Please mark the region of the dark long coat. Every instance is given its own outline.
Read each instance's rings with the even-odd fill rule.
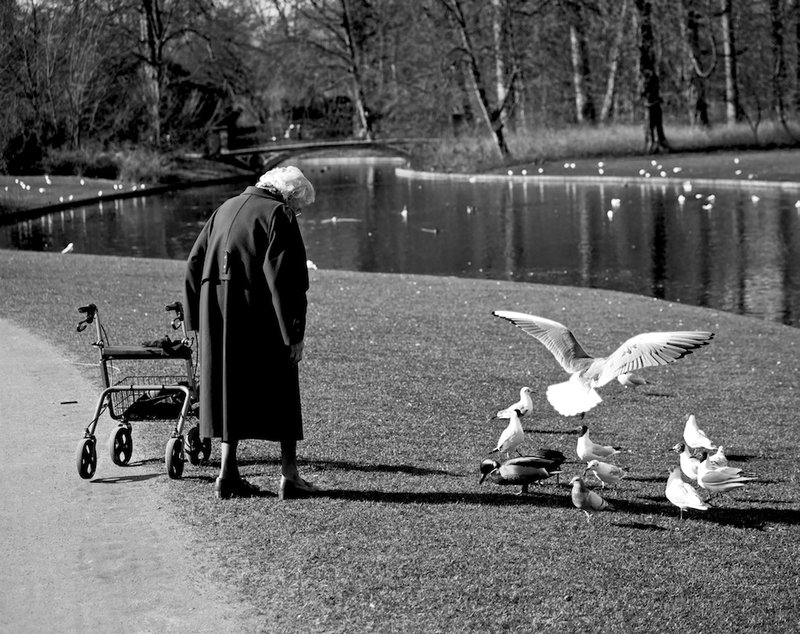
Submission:
[[[248,187],[243,193],[226,201],[214,212],[201,231],[188,258],[185,282],[185,315],[187,328],[199,332],[200,435],[230,441],[246,439],[283,440],[301,440],[303,436],[298,369],[289,359],[290,346],[304,339],[307,303],[308,277],[305,249],[294,212],[278,197],[258,187]]]

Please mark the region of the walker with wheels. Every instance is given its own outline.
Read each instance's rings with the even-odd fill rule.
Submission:
[[[97,464],[97,443],[95,433],[99,418],[106,410],[117,424],[109,436],[108,445],[109,456],[114,464],[123,466],[129,463],[133,448],[132,422],[176,420],[165,448],[165,464],[168,477],[176,479],[182,477],[186,455],[193,465],[207,462],[211,452],[210,439],[201,440],[196,422],[189,430],[184,441],[183,431],[188,419],[196,419],[198,406],[197,397],[196,366],[193,361],[192,341],[186,332],[182,303],[176,302],[165,306],[166,311],[175,315],[171,322],[173,330],[182,330],[182,340],[172,340],[168,337],[138,345],[125,346],[111,345],[106,331],[101,323],[97,305],[91,304],[77,309],[84,316],[77,326],[78,333],[84,330],[91,324],[95,323],[96,341],[91,344],[99,348],[101,373],[104,388],[98,400],[94,414],[78,445],[76,456],[77,469],[81,478],[90,479],[95,475]],[[140,372],[114,379],[115,361],[119,366],[134,367]]]

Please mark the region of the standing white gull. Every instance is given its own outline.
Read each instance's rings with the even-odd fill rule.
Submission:
[[[601,482],[602,489],[607,485],[611,486],[617,483],[628,475],[628,469],[607,463],[596,459],[591,459],[588,463],[584,473],[588,470],[592,471],[597,479]]]
[[[680,464],[680,468],[684,475],[693,481],[697,481],[697,473],[700,462],[698,459],[692,456],[687,445],[682,442],[675,445],[672,450],[679,454]]]
[[[553,320],[518,312],[499,310],[491,313],[510,322],[538,340],[547,348],[570,377],[569,381],[549,386],[547,390],[547,398],[556,411],[565,416],[583,415],[603,400],[594,389],[601,387],[617,377],[645,367],[665,365],[682,358],[696,349],[706,345],[713,339],[715,333],[704,331],[684,331],[650,332],[637,335],[627,340],[607,357],[593,357],[586,353],[573,334],[567,327]]]
[[[706,510],[709,508],[702,500],[695,489],[688,483],[683,481],[680,467],[674,467],[670,473],[665,490],[665,495],[669,501],[680,509],[680,517],[682,520],[682,513],[687,508],[693,508],[699,510]]]
[[[532,390],[530,387],[524,387],[520,389],[520,400],[516,403],[504,409],[497,412],[496,418],[505,419],[510,419],[512,411],[517,410],[521,417],[526,415],[532,411],[533,407],[532,396],[531,398]]]
[[[708,458],[709,465],[715,468],[727,467],[729,463],[727,458],[724,452],[724,448],[721,444],[715,453]]]
[[[580,460],[588,463],[593,460],[602,460],[620,452],[621,448],[608,445],[601,445],[592,441],[588,433],[587,425],[583,425],[575,430],[580,434],[576,446],[576,452]]]
[[[508,426],[504,429],[499,438],[497,445],[490,453],[498,452],[505,453],[508,459],[511,452],[517,450],[524,440],[524,432],[520,420],[518,410],[512,410]]]
[[[691,413],[688,417],[684,427],[683,437],[686,444],[690,449],[698,449],[702,448],[713,452],[717,447],[712,442],[704,431],[698,427],[695,416]]]
[[[704,451],[698,470],[698,483],[701,488],[705,489],[709,492],[709,496],[706,501],[715,495],[723,493],[735,488],[739,488],[744,486],[747,482],[757,479],[753,477],[742,475],[742,469],[727,466],[725,467],[714,468],[709,462],[708,455]]]

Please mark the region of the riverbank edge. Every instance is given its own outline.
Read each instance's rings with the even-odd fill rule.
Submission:
[[[771,179],[755,178],[752,173],[737,179],[687,173],[680,176],[664,176],[660,174],[628,175],[611,173],[615,169],[631,169],[631,161],[656,161],[654,158],[642,156],[613,157],[601,162],[588,158],[579,159],[581,173],[561,174],[543,173],[561,168],[561,164],[553,162],[543,165],[508,169],[506,173],[492,172],[473,173],[433,171],[409,167],[406,159],[396,159],[404,165],[395,166],[395,176],[403,179],[447,182],[528,184],[535,185],[571,184],[590,186],[608,185],[615,186],[659,186],[682,187],[688,182],[694,187],[760,191],[775,189],[785,192],[800,193],[800,151],[795,151],[798,172],[787,174],[786,179]],[[13,209],[0,214],[0,226],[33,219],[64,210],[109,201],[162,194],[180,190],[243,182],[253,178],[253,174],[243,169],[240,173],[211,178],[180,180],[137,189],[75,199],[54,204]],[[369,162],[374,159],[389,160],[386,156],[375,157],[363,156],[355,158],[306,155],[298,155],[290,158],[313,163],[333,163],[355,160]],[[709,155],[704,158],[714,163],[705,171],[720,172],[723,160],[719,154]],[[586,173],[589,169],[598,171],[597,164],[606,166],[605,173]],[[658,158],[665,162],[677,159],[680,155],[667,155]],[[757,151],[754,155],[770,156],[769,152]],[[732,159],[737,153],[726,153],[725,158]],[[568,164],[563,164],[564,169],[569,170]],[[574,173],[575,162],[570,165]],[[781,160],[785,161],[785,151]]]
[[[694,186],[739,189],[779,189],[785,191],[800,191],[800,181],[776,181],[700,178],[686,177],[682,178],[666,177],[601,176],[579,175],[507,174],[478,174],[430,172],[405,168],[395,168],[397,177],[420,180],[447,180],[457,182],[480,183],[494,183],[501,182],[538,184],[563,184],[608,185],[627,186],[631,185],[650,186],[664,185],[681,186],[688,181]]]

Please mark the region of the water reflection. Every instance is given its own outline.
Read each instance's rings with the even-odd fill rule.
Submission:
[[[640,186],[522,183],[478,183],[398,179],[391,164],[350,165],[307,162],[302,166],[318,189],[317,204],[303,211],[300,220],[310,258],[321,268],[476,277],[614,289],[765,318],[800,326],[800,215],[793,196],[783,191],[761,192],[757,202],[745,191],[684,191],[680,186],[659,184]],[[59,251],[72,241],[76,252],[184,260],[203,222],[218,203],[244,188],[244,184],[177,192],[161,196],[110,201],[0,228],[0,248]]]

